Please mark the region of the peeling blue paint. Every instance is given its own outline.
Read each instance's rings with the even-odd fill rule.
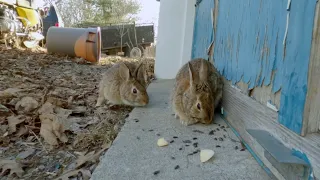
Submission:
[[[307,175],[308,179],[309,180],[314,180],[314,178],[312,174],[312,170],[313,172],[311,164],[306,154],[299,151],[295,149],[292,149],[292,155],[293,155],[305,161],[309,166],[309,168],[305,168],[305,173],[306,173],[308,174],[304,174]],[[309,170],[307,173],[306,170],[306,169],[310,169]]]
[[[202,58],[207,59],[208,57],[206,51],[209,45],[211,44],[213,36],[213,30],[211,16],[211,11],[214,6],[214,0],[203,0],[198,4],[196,8],[195,20],[194,29],[194,33],[192,49],[192,58]]]
[[[281,95],[278,120],[279,122],[296,133],[300,134],[302,129],[303,115],[307,89],[307,78],[312,36],[313,24],[315,12],[315,8],[317,0],[291,0],[290,9],[287,11],[288,0],[227,0],[219,1],[217,26],[217,32],[213,32],[211,21],[211,10],[214,5],[214,0],[202,0],[196,10],[192,58],[198,57],[207,58],[205,50],[209,45],[214,36],[216,40],[214,50],[214,63],[218,70],[229,80],[234,84],[242,80],[249,85],[249,89],[259,86],[273,84],[272,88],[273,94],[281,89]],[[283,44],[287,21],[287,13],[289,13],[288,32],[286,38],[286,45]]]

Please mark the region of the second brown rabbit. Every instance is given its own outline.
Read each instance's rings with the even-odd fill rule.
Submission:
[[[142,62],[137,65],[133,63],[129,62],[119,62],[114,65],[110,68],[104,73],[99,85],[99,96],[97,100],[96,107],[101,106],[104,101],[107,100],[114,105],[121,105],[123,104],[131,106],[146,106],[149,102],[149,97],[147,93],[146,89],[148,85],[146,81],[147,81],[147,75],[142,67]]]
[[[173,109],[175,113],[175,117],[180,119],[180,122],[185,125],[191,125],[199,122],[204,124],[208,124],[212,123],[215,109],[219,104],[222,98],[223,84],[223,80],[221,76],[214,66],[209,62],[204,59],[199,58],[190,61],[181,67],[177,74],[175,79],[175,83],[171,97],[172,105]]]

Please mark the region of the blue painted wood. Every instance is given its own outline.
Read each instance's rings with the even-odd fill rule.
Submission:
[[[195,58],[202,58],[207,59],[208,57],[206,51],[208,47],[212,41],[213,35],[213,30],[211,16],[211,11],[214,6],[214,0],[203,0],[197,5],[196,10],[195,18],[194,31],[193,41],[192,50],[192,59]]]
[[[234,84],[241,80],[249,85],[249,89],[259,86],[272,84],[272,91],[277,93],[281,88],[281,95],[279,115],[279,122],[296,133],[301,134],[304,107],[307,89],[307,83],[308,67],[310,54],[315,7],[317,0],[292,0],[289,11],[287,7],[288,0],[220,0],[218,10],[217,32],[214,33],[216,39],[214,51],[214,64],[223,75]],[[195,20],[193,49],[192,58],[200,57],[207,58],[205,51],[211,41],[213,33],[211,22],[211,10],[214,4],[212,0],[203,0],[198,7]],[[286,22],[288,11],[290,14],[286,44],[284,47],[283,41],[285,36]]]

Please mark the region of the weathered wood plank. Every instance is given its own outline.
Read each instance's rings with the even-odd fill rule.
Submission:
[[[309,65],[308,82],[308,90],[305,105],[303,126],[301,135],[304,136],[309,133],[319,132],[320,126],[320,113],[319,109],[320,105],[320,49],[320,12],[320,6],[317,2],[315,17],[313,33],[312,45]]]
[[[248,84],[247,84],[242,81],[238,81],[240,82],[236,83],[236,86],[241,89],[242,92],[247,95],[254,98],[256,100],[262,104],[266,106],[269,101],[271,101],[272,105],[276,107],[279,111],[280,104],[280,100],[281,90],[280,90],[275,93],[272,92],[272,88],[273,84],[271,82],[271,84],[267,86],[263,85],[261,86],[257,86],[250,90],[249,89]],[[273,80],[272,78],[271,80]]]
[[[245,129],[260,129],[265,130],[269,132],[286,146],[291,149],[293,148],[302,152],[306,154],[311,163],[315,175],[318,179],[320,176],[320,135],[318,134],[309,135],[305,137],[302,137],[283,126],[278,123],[277,119],[278,113],[270,109],[237,90],[232,87],[226,83],[224,91],[224,98],[222,104],[226,115],[226,120],[237,130],[240,135],[244,140],[253,150],[277,178],[283,178],[280,174],[271,164],[264,156],[264,150],[250,134]]]

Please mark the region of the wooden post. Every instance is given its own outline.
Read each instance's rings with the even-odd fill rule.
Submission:
[[[316,7],[313,34],[312,42],[312,46],[309,65],[308,82],[308,88],[304,112],[304,118],[302,131],[301,135],[304,136],[308,134],[308,133],[312,133],[319,132],[320,120],[320,110],[319,112],[320,104],[320,16],[320,6],[318,1]]]

